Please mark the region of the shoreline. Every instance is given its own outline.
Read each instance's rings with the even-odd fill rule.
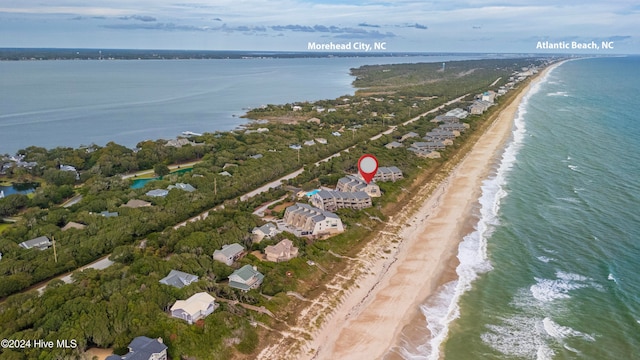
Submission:
[[[359,280],[360,286],[348,295],[330,319],[314,337],[309,346],[312,359],[402,358],[394,350],[407,336],[414,339],[416,335],[428,340],[424,335],[430,335],[419,307],[430,297],[436,294],[442,285],[457,278],[455,271],[458,263],[458,247],[464,236],[470,233],[478,222],[478,207],[482,183],[496,167],[496,163],[503,152],[512,133],[515,117],[523,98],[529,91],[532,83],[539,81],[552,69],[559,66],[562,61],[546,68],[535,76],[527,86],[521,89],[514,99],[502,109],[470,151],[443,180],[408,221],[411,225],[403,229],[399,234],[401,240],[393,260],[381,259],[368,270],[370,274]],[[419,330],[422,321],[423,334],[415,334],[415,330]]]

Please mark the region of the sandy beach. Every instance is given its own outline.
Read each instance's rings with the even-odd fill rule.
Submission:
[[[411,217],[403,217],[401,213],[388,222],[389,232],[382,231],[380,236],[389,235],[395,239],[390,256],[381,256],[367,262],[365,275],[359,277],[356,289],[345,296],[342,302],[308,344],[304,356],[313,359],[357,359],[396,358],[400,356],[387,352],[399,343],[401,332],[409,333],[419,319],[424,325],[424,318],[419,312],[419,307],[429,296],[433,295],[441,284],[452,279],[457,261],[457,248],[463,237],[470,232],[477,221],[477,210],[482,181],[488,177],[512,132],[513,123],[519,104],[529,88],[523,88],[513,101],[505,107],[467,155],[445,179],[431,192],[432,186],[426,185],[415,194],[414,198],[420,202],[418,211],[411,211]],[[542,78],[550,67],[536,76]]]

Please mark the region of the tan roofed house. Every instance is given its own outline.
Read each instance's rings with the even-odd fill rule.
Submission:
[[[151,206],[151,203],[146,201],[135,199],[131,199],[125,204],[121,205],[121,207],[136,208],[144,207],[148,207]]]
[[[71,229],[81,229],[79,230],[86,228],[86,225],[74,222],[70,222],[60,229],[63,231],[65,231]]]
[[[171,316],[177,318],[185,320],[190,324],[192,324],[198,320],[204,318],[213,312],[216,307],[215,300],[212,296],[205,292],[201,292],[195,294],[186,300],[178,300],[171,308]]]
[[[292,241],[288,239],[284,239],[275,245],[271,246],[267,246],[265,249],[265,259],[268,261],[278,262],[282,262],[290,260],[298,256],[298,248],[294,246]]]

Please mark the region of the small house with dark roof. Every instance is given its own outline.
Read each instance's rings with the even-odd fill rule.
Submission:
[[[141,336],[134,338],[128,346],[129,352],[123,356],[113,355],[108,356],[105,360],[167,360],[167,346],[163,344],[162,338],[152,339],[145,336]]]
[[[171,270],[169,274],[164,278],[159,281],[162,284],[173,286],[177,288],[182,288],[198,280],[199,278],[198,276],[176,270]]]

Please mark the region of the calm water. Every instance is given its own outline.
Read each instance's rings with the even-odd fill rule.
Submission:
[[[444,287],[439,296],[422,306],[430,328],[435,329],[436,336],[412,347],[404,356],[409,359],[626,359],[640,358],[640,194],[640,114],[640,57],[588,59],[567,62],[554,70],[532,90],[520,108],[512,143],[508,146],[496,175],[484,182],[479,230],[466,237],[460,248],[459,280]]]
[[[348,69],[366,64],[421,62],[434,62],[471,59],[480,56],[430,56],[425,57],[258,59],[236,60],[46,61],[0,62],[0,153],[13,153],[19,149],[32,145],[47,147],[88,145],[94,143],[102,146],[111,140],[131,148],[144,139],[173,138],[184,131],[205,132],[233,129],[246,121],[237,117],[245,113],[245,109],[270,103],[283,104],[308,100],[331,99],[354,92]]]

